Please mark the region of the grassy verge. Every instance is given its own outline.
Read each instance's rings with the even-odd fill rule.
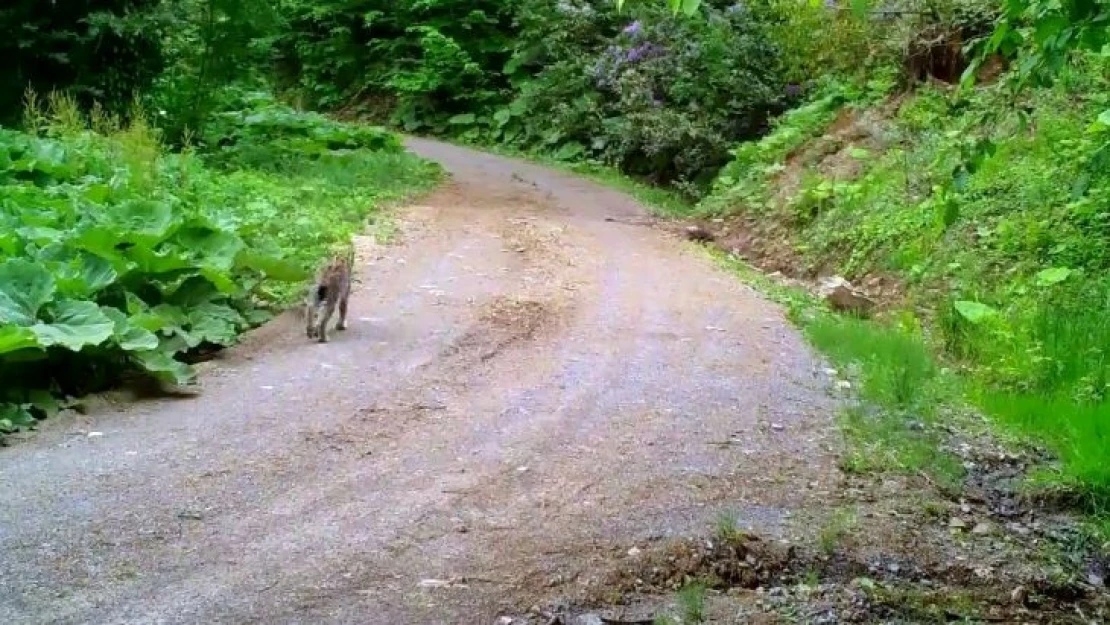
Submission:
[[[961,98],[931,87],[877,104],[825,97],[784,117],[767,138],[737,148],[735,161],[724,170],[713,195],[698,206],[697,213],[771,226],[766,232],[786,239],[800,272],[836,272],[860,284],[873,275],[897,281],[905,298],[901,310],[880,324],[832,319],[804,327],[809,338],[839,366],[859,369],[861,392],[894,413],[911,415],[915,426],[937,418],[934,406],[972,405],[989,416],[994,430],[1051,452],[1058,462],[1044,467],[1037,483],[1070,492],[1089,512],[1106,513],[1110,501],[1110,329],[1110,248],[1106,234],[1110,178],[1094,157],[1110,140],[1110,122],[1099,120],[1108,103],[1106,71],[1080,59],[1057,88],[1035,90],[1024,103],[1028,125],[1019,127],[1015,118],[995,113],[1007,110],[1004,90],[985,88]],[[888,433],[863,426],[863,438],[884,438]],[[866,419],[856,414],[852,429]]]
[[[404,152],[396,136],[378,129],[342,125],[294,112],[263,97],[250,103],[250,111],[224,121],[199,148],[174,153],[161,144],[157,131],[138,110],[127,123],[98,114],[83,118],[72,101],[58,97],[43,105],[29,102],[26,132],[0,129],[0,433],[30,426],[58,410],[67,398],[111,386],[124,371],[135,370],[179,384],[191,381],[190,355],[235,343],[237,337],[291,301],[314,266],[333,248],[349,245],[351,235],[364,229],[380,207],[435,184],[439,168]]]

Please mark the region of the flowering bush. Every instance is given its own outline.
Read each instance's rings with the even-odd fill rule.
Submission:
[[[703,188],[728,157],[728,147],[761,132],[769,116],[793,97],[779,76],[779,54],[767,34],[767,22],[734,0],[703,2],[698,17],[676,18],[664,3],[637,3],[618,13],[612,0],[405,0],[395,3],[371,0],[354,10],[347,2],[291,0],[288,19],[295,27],[278,43],[279,59],[312,102],[338,107],[353,97],[375,118],[389,120],[411,132],[453,135],[466,140],[501,143],[548,152],[565,159],[593,158],[660,182]]]
[[[529,49],[544,67],[522,92],[515,107],[519,118],[529,120],[514,138],[526,147],[547,147],[566,157],[585,155],[617,166],[629,174],[647,176],[660,183],[677,183],[695,191],[705,185],[728,158],[728,149],[737,142],[758,135],[766,126],[768,118],[792,96],[777,73],[777,52],[759,23],[739,4],[720,9],[706,6],[707,19],[675,20],[664,6],[641,5],[629,13],[629,21],[597,29],[597,18],[564,2],[564,19],[572,24],[571,31],[585,36],[573,42],[562,40],[543,46],[541,54]],[[596,28],[575,23],[587,18]]]

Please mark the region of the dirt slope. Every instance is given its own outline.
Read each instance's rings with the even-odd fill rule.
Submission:
[[[351,328],[323,346],[306,341],[298,316],[292,313],[259,330],[206,369],[199,397],[110,403],[79,419],[60,419],[0,455],[0,623],[484,623],[573,589],[633,546],[666,536],[705,530],[726,507],[763,534],[783,532],[793,511],[822,501],[833,472],[831,413],[816,363],[780,313],[690,247],[649,228],[619,222],[643,215],[640,207],[622,195],[565,174],[437,143],[412,140],[412,149],[446,165],[456,181],[423,203],[400,212],[401,234],[394,246],[361,245]],[[465,586],[424,582],[464,577]]]

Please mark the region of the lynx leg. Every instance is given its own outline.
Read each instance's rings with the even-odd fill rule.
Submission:
[[[315,338],[316,334],[316,306],[312,304],[306,305],[306,334],[308,338]]]
[[[336,328],[339,332],[347,329],[347,320],[348,308],[349,294],[345,294],[339,303],[338,307],[339,313],[339,319]]]
[[[318,325],[318,339],[320,343],[324,343],[328,342],[327,331],[327,326],[336,308],[336,303],[333,301],[328,301],[326,304]]]

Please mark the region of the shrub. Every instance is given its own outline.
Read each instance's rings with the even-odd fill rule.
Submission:
[[[675,20],[665,8],[645,5],[632,12],[623,29],[609,35],[589,9],[565,10],[565,19],[583,39],[576,47],[563,40],[517,53],[544,58],[545,67],[523,87],[517,100],[494,116],[499,136],[526,147],[546,149],[563,158],[591,157],[619,167],[624,172],[664,183],[678,182],[692,191],[706,186],[721,165],[727,161],[729,148],[740,140],[761,134],[771,114],[780,110],[787,99],[786,88],[775,71],[777,52],[760,23],[742,10],[727,11],[706,7],[707,19]]]
[[[201,139],[210,160],[242,166],[258,167],[291,157],[298,159],[318,157],[339,151],[362,150],[400,152],[402,148],[398,137],[387,129],[363,125],[342,123],[317,113],[297,111],[286,105],[276,102],[268,92],[248,92],[239,97],[235,109],[215,114],[205,127]]]
[[[0,75],[0,123],[8,124],[17,120],[22,110],[20,98],[28,87],[43,93],[55,90],[68,91],[87,108],[97,101],[105,110],[123,112],[136,94],[148,88],[162,70],[165,62],[161,41],[163,21],[156,9],[160,3],[156,0],[98,0],[76,3],[48,3],[35,0],[11,0],[0,7],[0,25],[5,26],[5,35],[0,41],[0,57],[5,59]]]

